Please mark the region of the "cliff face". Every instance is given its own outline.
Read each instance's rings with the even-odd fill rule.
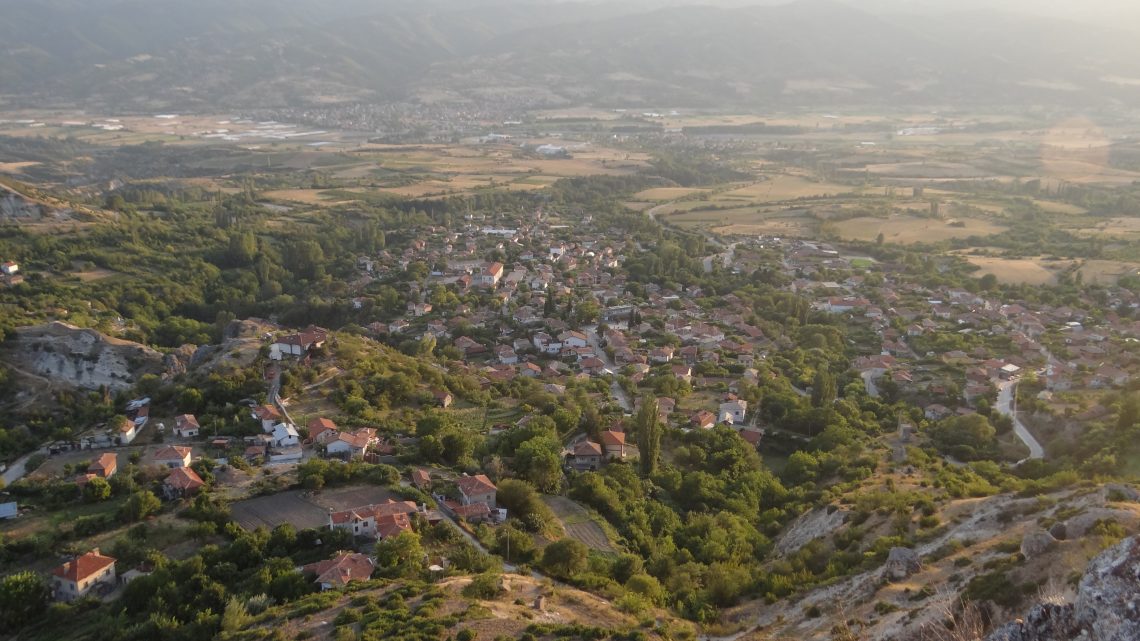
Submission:
[[[107,336],[91,329],[80,328],[61,322],[54,322],[50,324],[17,329],[17,338],[5,346],[3,359],[22,372],[46,379],[49,383],[94,390],[104,385],[112,391],[130,388],[145,374],[165,375],[184,370],[185,366],[144,345]]]
[[[985,641],[1069,641],[1078,639],[1090,641],[1140,641],[1140,537],[1131,537],[1107,550],[1093,560],[1080,582],[1076,600],[1070,604],[1040,604],[1031,609],[1025,619],[1003,626],[992,633]]]

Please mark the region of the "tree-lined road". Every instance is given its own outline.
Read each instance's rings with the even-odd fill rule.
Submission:
[[[999,384],[999,391],[997,409],[1003,415],[1011,417],[1014,430],[1019,439],[1029,448],[1030,452],[1028,457],[1018,463],[1031,459],[1044,459],[1044,449],[1017,416],[1014,404],[1017,381],[1005,381]]]

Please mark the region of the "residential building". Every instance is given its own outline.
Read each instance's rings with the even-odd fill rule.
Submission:
[[[111,477],[117,472],[117,454],[113,453],[104,453],[88,465],[87,473],[106,479]]]
[[[191,496],[206,484],[197,473],[189,467],[175,467],[165,479],[163,485],[163,492],[167,499],[171,500]]]
[[[463,476],[455,481],[461,496],[461,504],[470,505],[476,503],[484,503],[489,507],[495,506],[495,502],[497,489],[487,476],[481,474],[473,476]]]
[[[174,435],[179,437],[186,438],[198,437],[200,430],[200,426],[195,416],[191,414],[183,414],[175,417]]]
[[[54,598],[59,601],[69,602],[84,597],[100,584],[114,585],[116,579],[115,558],[101,555],[99,549],[96,548],[52,570],[51,586]]]
[[[364,554],[341,551],[334,558],[305,565],[301,569],[304,574],[314,576],[314,582],[320,585],[322,591],[342,588],[354,581],[368,581],[374,569],[374,564],[371,558]]]
[[[191,464],[192,449],[189,447],[177,446],[167,446],[157,451],[153,456],[155,464],[172,468],[187,467]]]

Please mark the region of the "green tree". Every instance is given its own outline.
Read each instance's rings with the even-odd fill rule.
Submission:
[[[541,563],[543,568],[552,575],[565,579],[572,579],[586,571],[588,564],[588,548],[577,540],[566,538],[550,544],[544,549]]]
[[[827,407],[834,401],[837,395],[837,384],[834,376],[829,372],[823,369],[818,369],[813,382],[811,400],[813,407]]]
[[[660,452],[661,427],[658,415],[658,405],[656,399],[647,395],[643,400],[634,420],[637,442],[640,454],[639,467],[642,477],[650,477],[656,470]]]
[[[50,592],[43,578],[31,571],[24,571],[9,575],[0,580],[0,627],[9,633],[16,632],[22,627],[36,620],[46,609]]]
[[[523,442],[516,451],[514,466],[517,472],[542,492],[551,493],[558,491],[562,477],[560,450],[562,446],[557,439],[551,436],[540,435]]]
[[[95,477],[90,480],[84,485],[83,492],[85,500],[92,502],[100,502],[106,500],[111,497],[112,489],[110,484],[106,479],[99,477]]]
[[[120,519],[126,522],[137,522],[150,515],[157,512],[161,507],[161,501],[150,491],[143,490],[134,492],[123,505],[119,511],[119,515]]]
[[[423,571],[424,567],[425,553],[421,543],[420,535],[410,531],[405,531],[393,537],[387,537],[376,544],[376,571],[381,575],[387,578],[409,578],[417,575]]]

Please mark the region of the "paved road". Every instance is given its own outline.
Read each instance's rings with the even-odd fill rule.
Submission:
[[[1030,450],[1029,456],[1018,463],[1031,459],[1044,459],[1044,449],[1029,431],[1016,415],[1014,405],[1014,393],[1016,389],[1017,381],[1006,381],[999,384],[999,392],[997,409],[1003,415],[1011,417],[1015,433],[1018,437]]]
[[[878,398],[880,394],[874,379],[884,374],[886,370],[876,368],[863,371],[860,375],[864,383],[869,396],[873,398]]]
[[[588,341],[596,353],[598,358],[603,361],[607,369],[615,372],[615,376],[611,384],[611,393],[619,405],[626,413],[633,413],[633,404],[622,387],[618,384],[616,374],[618,368],[614,362],[601,346],[596,326],[590,326],[582,329],[587,336]]]
[[[24,477],[27,473],[26,464],[29,458],[36,454],[42,454],[46,456],[48,452],[42,448],[31,453],[24,455],[9,465],[7,469],[0,476],[3,480],[4,485],[7,486]]]

